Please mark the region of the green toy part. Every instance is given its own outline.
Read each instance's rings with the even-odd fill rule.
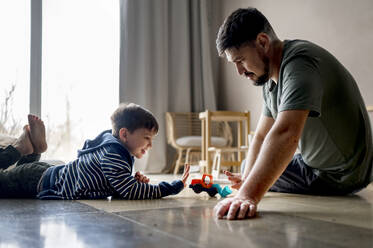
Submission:
[[[221,197],[225,197],[232,193],[232,190],[228,187],[230,186],[226,186],[223,188],[218,184],[213,184],[212,187],[216,188],[218,192]]]

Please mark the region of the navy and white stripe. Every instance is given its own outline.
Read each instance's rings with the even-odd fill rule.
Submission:
[[[43,187],[38,196],[41,199],[92,199],[105,198],[109,196],[119,196],[125,199],[154,199],[163,197],[172,194],[177,194],[183,189],[184,185],[180,180],[175,181],[170,184],[166,182],[162,182],[158,185],[147,184],[139,182],[132,176],[133,158],[121,144],[117,143],[107,143],[101,145],[95,149],[90,149],[89,152],[81,153],[77,159],[63,166],[56,166],[49,168],[43,179]]]

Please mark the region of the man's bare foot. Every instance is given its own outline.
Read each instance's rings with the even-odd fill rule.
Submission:
[[[19,151],[22,157],[23,156],[28,155],[33,153],[34,151],[28,131],[28,127],[26,124],[23,129],[23,133],[21,135],[15,142],[13,145],[13,147]]]
[[[34,153],[39,154],[43,153],[47,149],[47,145],[45,131],[45,127],[43,122],[39,117],[29,114],[28,116],[29,128],[29,132],[34,151]]]

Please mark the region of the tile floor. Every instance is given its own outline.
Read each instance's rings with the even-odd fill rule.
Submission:
[[[115,200],[51,201],[12,199],[0,199],[0,248],[79,247],[205,247],[213,248],[224,247],[362,247],[373,247],[373,184],[354,196],[338,197],[326,197],[267,193],[259,206],[259,216],[255,219],[239,221],[218,220],[213,217],[212,210],[218,199],[209,197],[206,193],[196,194],[188,188],[178,195],[158,200],[133,201]],[[171,181],[174,177],[170,175],[154,175],[150,177],[154,183],[164,180]]]

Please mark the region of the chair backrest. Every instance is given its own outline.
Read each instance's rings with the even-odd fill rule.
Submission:
[[[166,112],[166,127],[167,141],[171,146],[178,147],[176,140],[181,137],[190,136],[201,136],[201,122],[199,118],[199,113],[195,112]],[[211,130],[212,132],[212,136],[223,137],[227,139],[228,145],[232,145],[232,132],[230,127],[227,122],[213,122]]]

